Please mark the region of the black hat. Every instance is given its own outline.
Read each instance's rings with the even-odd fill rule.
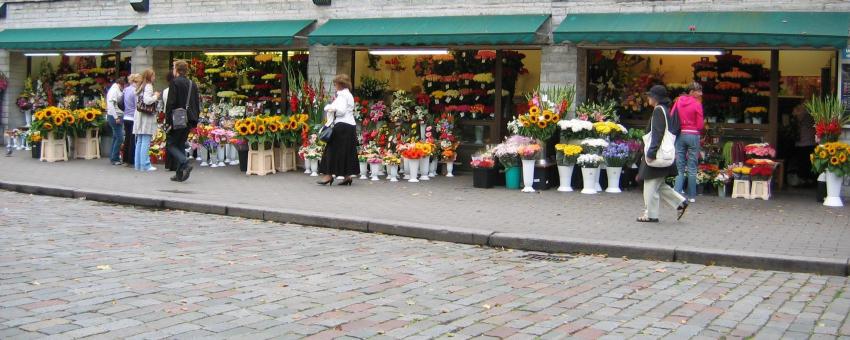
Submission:
[[[668,99],[668,94],[666,88],[662,85],[653,85],[647,93],[647,95],[655,99],[659,102],[665,100],[663,99]]]

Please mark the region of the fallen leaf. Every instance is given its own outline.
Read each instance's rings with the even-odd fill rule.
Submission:
[[[116,305],[117,303],[116,299],[115,301],[114,299],[112,302],[113,305]]]
[[[32,284],[32,285],[36,285],[37,286],[41,284],[37,281],[33,281]]]
[[[446,333],[447,337],[453,337],[456,335],[453,333],[447,333],[447,335]]]
[[[663,273],[667,272],[667,270],[663,268],[657,268],[656,267],[655,272]]]
[[[415,305],[415,301],[413,300],[407,300],[406,302],[407,304],[413,306],[411,305]]]
[[[341,331],[342,331],[342,329],[341,325],[336,325],[338,326],[334,327],[334,330]]]
[[[100,270],[110,270],[111,268],[111,266],[109,265],[98,265],[96,268]]]
[[[491,310],[491,306],[488,304],[484,304],[482,307],[485,309],[489,310],[490,308]]]
[[[681,320],[680,321],[681,324],[686,324],[687,322],[687,320],[683,319]]]

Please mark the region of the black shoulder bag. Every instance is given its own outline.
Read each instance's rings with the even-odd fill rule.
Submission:
[[[172,123],[173,129],[183,129],[188,128],[188,108],[190,103],[191,95],[193,88],[193,84],[190,80],[189,86],[189,90],[187,94],[186,99],[185,107],[181,108],[177,108],[172,111]]]

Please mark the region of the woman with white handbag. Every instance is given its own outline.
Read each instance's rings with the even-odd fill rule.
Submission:
[[[676,154],[675,143],[675,135],[668,130],[668,112],[671,101],[668,96],[666,88],[662,85],[654,85],[647,94],[649,103],[655,107],[644,140],[644,155],[638,175],[639,179],[644,181],[644,187],[643,192],[646,210],[642,216],[637,219],[638,222],[647,222],[658,223],[659,219],[660,200],[663,199],[670,206],[677,209],[677,220],[681,219],[688,206],[688,201],[665,182],[666,177],[672,172]]]

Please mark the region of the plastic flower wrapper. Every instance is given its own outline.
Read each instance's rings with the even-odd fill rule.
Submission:
[[[603,150],[602,155],[604,157],[606,165],[610,167],[624,167],[629,161],[631,159],[628,144],[615,142],[611,143]]]
[[[524,160],[532,160],[536,159],[539,154],[541,150],[541,145],[534,143],[536,144],[527,144],[519,146],[517,149],[519,156]]]
[[[588,139],[581,140],[581,145],[585,153],[590,154],[597,154],[597,155],[601,154],[604,149],[608,146],[609,142],[603,139],[597,139],[592,138]]]
[[[574,166],[576,163],[579,156],[583,151],[582,147],[578,145],[566,144],[558,144],[555,146],[556,152],[556,161],[559,166]]]
[[[585,120],[575,119],[569,120],[562,120],[557,123],[561,130],[560,137],[561,135],[561,141],[566,142],[575,139],[581,139],[593,137],[593,130],[594,128],[593,123]]]
[[[604,162],[604,158],[602,156],[594,154],[583,154],[578,157],[577,161],[577,165],[578,165],[584,168],[597,168]]]

